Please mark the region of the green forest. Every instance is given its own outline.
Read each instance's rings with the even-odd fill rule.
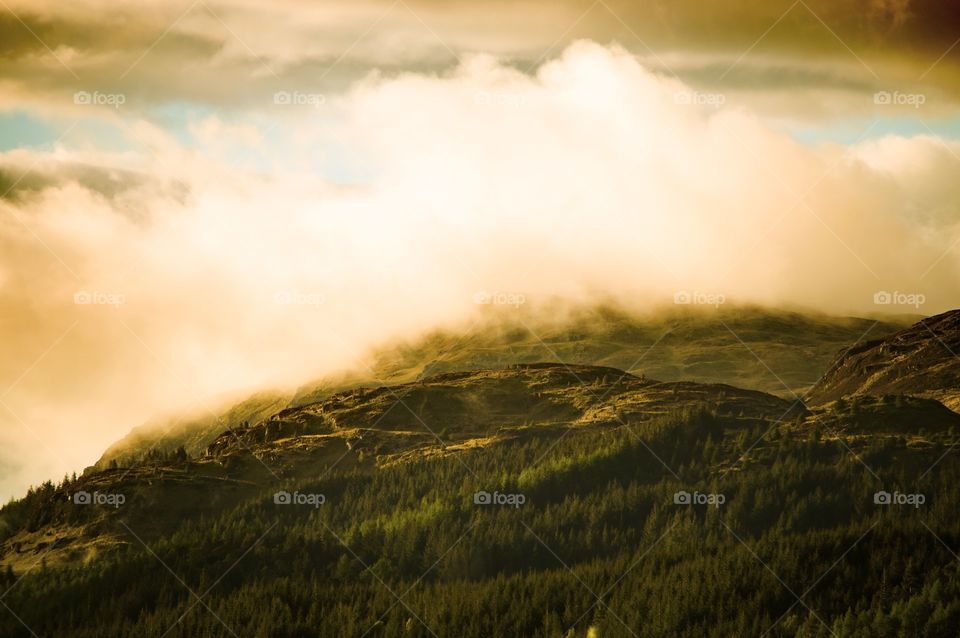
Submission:
[[[280,485],[285,492],[324,495],[322,505],[277,504],[271,487],[233,507],[173,524],[173,533],[159,535],[125,526],[122,508],[111,521],[129,542],[82,566],[38,566],[24,574],[4,573],[0,635],[7,637],[119,638],[128,636],[301,638],[324,636],[640,636],[953,637],[960,633],[960,531],[957,526],[960,472],[945,435],[839,437],[803,422],[777,423],[689,410],[653,422],[545,433],[535,431],[494,446],[412,459],[369,470],[359,466]],[[75,478],[42,486],[3,510],[4,519],[38,527]],[[477,491],[524,495],[523,505],[475,504]],[[923,504],[876,504],[876,492],[923,493]],[[723,505],[675,504],[678,491],[723,495]],[[141,460],[164,467],[191,466],[180,452]]]

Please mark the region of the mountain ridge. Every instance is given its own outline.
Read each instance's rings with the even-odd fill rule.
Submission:
[[[869,335],[892,333],[904,327],[907,317],[896,317],[886,321],[747,307],[709,310],[680,306],[653,314],[633,312],[620,307],[603,304],[578,308],[552,320],[495,311],[464,332],[452,329],[438,330],[415,339],[382,346],[357,367],[305,384],[293,391],[261,393],[195,417],[167,419],[156,426],[143,425],[109,447],[94,466],[105,467],[115,460],[122,465],[152,450],[171,451],[182,445],[190,455],[198,454],[223,431],[269,417],[269,408],[295,407],[312,403],[344,390],[373,385],[392,385],[417,380],[440,372],[495,368],[520,363],[561,360],[571,364],[606,365],[625,370],[639,366],[643,373],[660,380],[726,383],[790,398],[804,393],[819,377],[839,350]]]
[[[811,404],[821,404],[841,398],[862,395],[873,396],[903,394],[936,400],[956,411],[960,410],[960,310],[953,310],[927,318],[884,338],[871,340],[858,344],[839,354],[820,380],[805,396]]]

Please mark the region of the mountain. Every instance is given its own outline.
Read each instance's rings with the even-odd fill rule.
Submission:
[[[110,448],[96,464],[106,468],[112,460],[122,464],[154,450],[169,452],[183,446],[190,455],[200,454],[220,433],[228,429],[256,423],[282,408],[308,405],[345,390],[366,386],[412,382],[438,373],[498,368],[515,364],[548,361],[613,367],[663,380],[729,384],[791,398],[808,390],[825,370],[837,351],[863,340],[889,335],[904,327],[906,319],[881,321],[750,307],[699,308],[679,306],[650,313],[637,313],[614,305],[593,305],[547,313],[489,307],[470,325],[436,331],[411,341],[385,344],[356,367],[303,385],[297,391],[265,393],[197,415],[173,418],[141,426]]]
[[[520,363],[559,361],[572,364],[609,366],[633,372],[639,370],[656,379],[729,384],[785,396],[806,391],[817,381],[837,350],[862,340],[882,337],[905,327],[911,320],[907,318],[876,320],[742,306],[705,309],[680,305],[651,312],[633,312],[620,306],[598,305],[558,311],[547,318],[541,313],[525,316],[522,311],[492,311],[466,327],[436,331],[410,342],[397,343],[378,349],[356,374],[355,383],[410,381],[439,372],[494,368]],[[307,384],[296,392],[293,404],[314,400],[344,379]]]
[[[960,411],[960,311],[956,310],[923,319],[911,326],[886,337],[857,344],[840,354],[830,366],[822,378],[807,394],[807,401],[812,405],[819,405],[845,397],[895,395],[909,395],[937,400],[953,410]]]
[[[209,446],[205,456],[221,460],[252,454],[281,463],[290,463],[296,450],[298,458],[314,450],[347,449],[374,458],[378,464],[391,463],[411,457],[481,448],[513,438],[577,428],[640,425],[675,414],[707,409],[746,422],[789,417],[806,411],[800,404],[767,394],[720,384],[656,381],[637,377],[616,368],[545,363],[516,365],[501,369],[439,374],[413,383],[345,391],[314,404],[287,409],[256,425],[223,433]],[[313,458],[301,461],[315,466]]]
[[[950,548],[960,546],[957,437],[960,415],[924,393],[951,391],[949,376],[913,372],[908,393],[853,393],[819,402],[712,381],[656,380],[646,367],[544,362],[475,367],[487,357],[507,356],[510,350],[480,351],[470,335],[462,349],[438,337],[393,350],[391,381],[304,393],[275,410],[270,397],[250,402],[195,455],[182,448],[130,456],[57,484],[47,482],[0,509],[0,568],[1,636],[55,635],[70,638],[269,636],[279,638],[338,635],[351,636],[709,637],[757,635],[801,637],[952,636],[960,633],[960,581]],[[710,360],[736,362],[744,343],[723,341],[718,326],[738,335],[780,369],[803,370],[772,337],[788,339],[819,357],[846,330],[850,338],[827,376],[837,387],[859,388],[859,366],[843,364],[851,353],[870,351],[841,321],[743,313],[735,328],[733,316],[661,319],[690,340],[673,342],[659,365],[698,351],[697,333]],[[600,340],[595,330],[579,341],[608,344],[607,359],[619,358],[617,339]],[[518,334],[507,340],[522,358],[537,349]],[[916,325],[895,335],[913,334],[919,352],[930,349]],[[949,323],[935,322],[934,334],[950,344]],[[654,355],[641,331],[631,347]]]
[[[726,417],[731,426],[746,427],[778,419],[791,419],[808,412],[798,403],[763,393],[720,384],[654,381],[608,367],[555,364],[521,364],[502,369],[439,374],[411,383],[343,391],[316,403],[282,410],[256,424],[237,427],[221,432],[200,455],[155,454],[128,466],[87,471],[77,481],[52,492],[39,520],[23,520],[19,533],[9,528],[0,538],[10,564],[22,567],[22,561],[45,549],[48,563],[66,564],[85,561],[120,541],[108,510],[88,519],[89,510],[76,510],[70,496],[76,492],[137,494],[122,509],[126,519],[153,531],[147,537],[172,531],[185,518],[232,506],[272,484],[311,477],[332,468],[370,471],[397,463],[480,450],[516,440],[560,436],[567,430],[643,427],[674,416],[706,411]],[[200,494],[217,496],[204,498],[202,509],[194,504]],[[166,514],[161,520],[154,514],[158,508]]]

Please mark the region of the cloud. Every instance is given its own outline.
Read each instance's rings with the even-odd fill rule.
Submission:
[[[477,3],[419,0],[397,3],[381,0],[325,5],[294,0],[264,4],[240,0],[209,0],[186,7],[152,0],[135,6],[113,0],[91,0],[70,4],[31,0],[11,0],[0,14],[0,56],[10,62],[0,72],[0,81],[50,108],[67,108],[73,91],[102,91],[126,94],[128,110],[141,114],[169,104],[187,103],[242,108],[259,107],[274,91],[297,89],[331,94],[340,91],[375,68],[385,73],[446,71],[474,52],[495,53],[529,72],[577,39],[619,43],[638,55],[650,55],[664,73],[691,82],[703,81],[729,93],[747,84],[771,90],[769,80],[804,81],[803,74],[824,77],[843,90],[867,95],[884,87],[941,94],[943,101],[955,107],[960,86],[957,82],[960,48],[952,46],[960,29],[956,10],[940,0],[872,0],[867,5],[853,0],[809,0],[803,3],[774,3],[758,0],[722,4],[692,0],[638,3],[622,0],[594,3],[585,0]],[[706,65],[671,64],[671,56],[710,58]],[[793,100],[804,103],[804,91],[795,91]]]
[[[471,56],[449,74],[415,73],[363,80],[319,107],[292,108],[284,120],[202,118],[192,128],[207,144],[199,151],[146,121],[127,122],[122,130],[135,149],[121,153],[67,148],[6,153],[0,162],[7,184],[32,168],[0,202],[0,335],[9,346],[0,365],[0,412],[7,491],[89,463],[129,428],[161,412],[207,405],[212,397],[290,384],[345,366],[376,342],[471,318],[476,291],[520,292],[532,304],[555,297],[576,300],[607,294],[632,303],[661,303],[680,290],[723,294],[728,301],[803,305],[836,312],[876,312],[872,295],[881,289],[924,293],[927,313],[957,305],[960,264],[956,249],[960,187],[955,179],[958,145],[935,137],[887,138],[850,147],[803,145],[748,111],[649,71],[623,49],[577,43],[530,76],[487,56]],[[315,167],[333,164],[353,174],[352,186],[316,176]],[[259,160],[252,168],[232,160],[247,147]]]

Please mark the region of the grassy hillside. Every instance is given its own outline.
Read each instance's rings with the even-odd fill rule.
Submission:
[[[668,381],[682,380],[721,383],[783,395],[804,392],[820,378],[838,352],[860,342],[888,335],[908,325],[908,319],[882,321],[747,307],[693,308],[684,305],[641,314],[610,306],[590,306],[559,314],[552,319],[501,310],[462,330],[438,331],[409,343],[399,344],[375,352],[366,368],[358,372],[359,378],[388,382],[407,381],[440,372],[501,367],[516,363],[559,361],[572,364],[610,366]],[[331,388],[322,382],[302,387],[293,403],[313,401]]]
[[[960,312],[955,310],[924,319],[913,325],[884,338],[866,341],[846,352],[833,363],[818,383],[810,390],[808,398],[813,405],[852,396],[911,395],[934,399],[955,410],[960,410]]]
[[[200,453],[217,435],[228,429],[256,423],[282,408],[314,403],[343,390],[372,385],[405,383],[439,373],[498,368],[519,363],[553,362],[614,367],[661,380],[727,384],[791,398],[806,391],[822,375],[838,352],[860,341],[881,337],[903,328],[907,319],[879,321],[746,307],[707,309],[679,306],[653,313],[638,314],[616,307],[599,305],[559,310],[551,315],[527,313],[524,309],[489,308],[471,324],[432,333],[409,342],[389,344],[378,349],[359,367],[306,384],[292,395],[270,393],[189,418],[177,418],[141,427],[109,449],[97,465],[104,468],[112,460],[126,461],[143,456],[150,448],[169,452],[182,445],[192,456]]]

